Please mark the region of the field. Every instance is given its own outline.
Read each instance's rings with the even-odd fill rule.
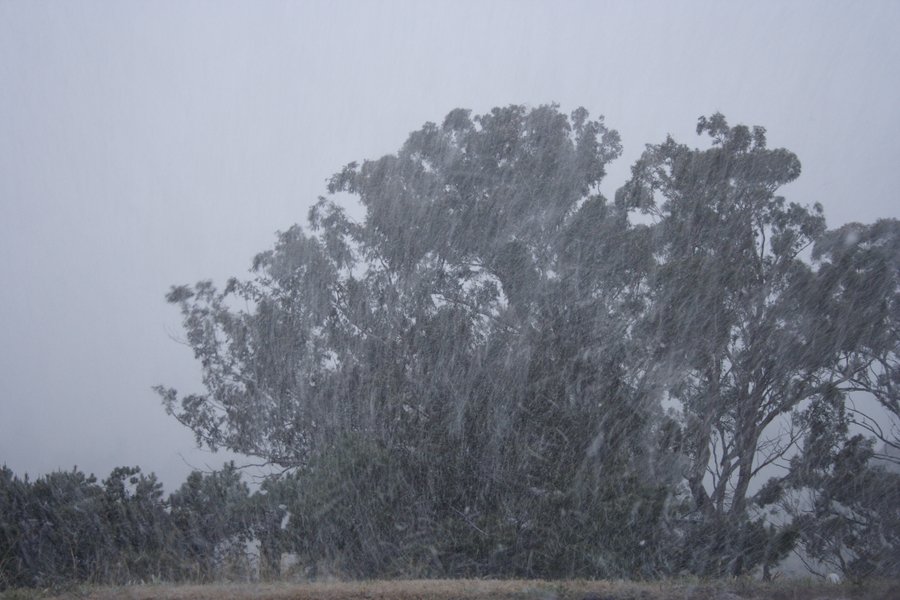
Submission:
[[[703,582],[686,580],[646,583],[606,581],[577,581],[412,580],[356,582],[183,585],[138,585],[122,587],[79,587],[61,591],[8,591],[0,597],[11,600],[62,598],[79,598],[89,600],[129,599],[134,600],[251,600],[571,600],[741,600],[745,599],[802,600],[857,599],[895,600],[900,597],[900,581],[881,582],[858,586],[847,584],[836,585],[804,580],[790,580],[767,583],[749,580]]]

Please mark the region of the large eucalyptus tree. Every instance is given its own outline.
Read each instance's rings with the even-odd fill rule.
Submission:
[[[711,138],[711,147],[696,150],[670,140],[648,147],[612,204],[598,192],[607,164],[621,153],[618,135],[581,108],[566,116],[555,106],[510,106],[477,116],[459,109],[411,134],[398,153],[346,166],[329,181],[327,196],[310,209],[307,229],[295,225],[279,235],[274,248],[255,257],[249,279],[231,279],[221,291],[210,282],[172,288],[167,298],[181,309],[188,341],[203,366],[204,393],[181,396],[174,389],[158,388],[168,411],[194,431],[198,442],[260,457],[293,473],[290,541],[273,534],[272,556],[287,545],[310,557],[329,556],[351,574],[655,575],[686,571],[705,575],[742,574],[762,565],[766,572],[788,552],[799,534],[795,526],[770,523],[766,514],[791,484],[789,458],[808,445],[812,411],[864,391],[897,416],[897,226],[889,221],[827,233],[822,208],[789,203],[776,192],[800,175],[800,161],[789,150],[768,148],[762,127],[729,126],[722,114],[700,119],[697,131]],[[341,202],[356,199],[364,215],[357,221]],[[637,209],[650,216],[648,224],[633,224],[628,216]],[[856,419],[877,432],[878,422]]]

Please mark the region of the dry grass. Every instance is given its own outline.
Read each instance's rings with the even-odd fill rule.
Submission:
[[[9,598],[80,598],[86,600],[128,599],[133,600],[245,600],[489,600],[732,600],[754,599],[793,600],[859,599],[900,600],[900,581],[871,583],[865,586],[835,585],[799,580],[790,580],[767,584],[749,580],[702,582],[685,580],[649,583],[600,581],[403,580],[398,581],[184,585],[140,585],[121,587],[99,587],[79,588],[56,594],[12,592]]]

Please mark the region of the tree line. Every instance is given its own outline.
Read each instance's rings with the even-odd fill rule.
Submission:
[[[155,475],[142,473],[139,467],[117,467],[102,481],[77,469],[50,473],[34,480],[17,476],[5,464],[0,470],[0,589],[15,587],[45,587],[74,582],[113,584],[167,581],[208,581],[225,577],[249,578],[254,570],[246,542],[263,537],[266,509],[263,489],[252,494],[232,462],[212,473],[192,472],[177,490],[166,497]]]
[[[204,392],[185,395],[157,386],[167,412],[193,431],[199,444],[255,456],[284,472],[266,482],[264,563],[274,565],[281,552],[293,552],[313,576],[321,565],[349,577],[422,576],[610,577],[655,578],[683,574],[712,577],[759,573],[768,578],[790,551],[799,550],[813,570],[838,571],[854,581],[900,571],[900,475],[884,466],[898,461],[900,410],[898,355],[900,312],[900,222],[892,219],[827,229],[822,206],[791,203],[776,192],[801,174],[800,160],[788,150],[769,148],[763,127],[730,126],[721,114],[699,119],[696,132],[709,140],[705,148],[692,148],[670,138],[647,147],[612,200],[599,193],[606,166],[622,152],[618,134],[580,108],[568,115],[552,106],[507,106],[479,116],[460,108],[412,133],[397,153],[345,167],[328,181],[328,194],[311,208],[307,224],[279,233],[274,247],[254,257],[249,278],[173,286],[166,299],[181,310],[186,340],[202,365]]]

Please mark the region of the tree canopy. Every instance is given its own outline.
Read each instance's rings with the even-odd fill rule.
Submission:
[[[803,467],[815,438],[815,412],[865,392],[898,419],[898,221],[827,230],[822,207],[787,202],[777,191],[800,175],[800,160],[788,150],[768,148],[763,127],[730,126],[721,114],[698,120],[697,133],[709,137],[709,147],[695,150],[672,139],[648,147],[611,203],[598,190],[607,165],[621,153],[620,136],[581,107],[567,116],[556,106],[508,106],[479,116],[460,109],[412,133],[397,153],[343,167],[309,213],[307,228],[292,226],[252,262],[251,278],[173,287],[166,298],[182,311],[187,340],[202,366],[205,393],[185,395],[159,386],[167,411],[193,430],[198,442],[260,457],[289,471],[294,492],[287,546],[311,558],[329,557],[354,575],[403,574],[578,576],[739,575],[761,566],[767,574],[799,540],[815,555],[814,538],[801,535],[804,519],[769,519],[798,490],[826,486],[849,459],[837,452],[826,466]],[[869,415],[851,413],[851,420],[896,447],[897,437]],[[365,215],[356,222],[336,198],[356,197]],[[874,468],[862,488],[874,494],[886,474]],[[827,514],[824,501],[801,509]]]

